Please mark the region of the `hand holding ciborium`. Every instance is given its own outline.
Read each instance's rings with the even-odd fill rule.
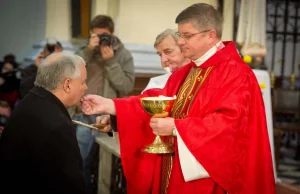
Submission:
[[[168,116],[170,112],[175,101],[176,97],[170,97],[161,96],[157,97],[146,97],[140,98],[143,109],[149,114],[156,118],[163,118]],[[143,151],[149,153],[159,154],[172,153],[174,152],[173,145],[171,145],[166,143],[157,135],[153,143],[149,145],[146,146]]]

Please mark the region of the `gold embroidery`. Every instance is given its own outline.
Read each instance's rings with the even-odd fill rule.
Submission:
[[[204,78],[201,76],[197,78],[197,82],[198,80],[199,82]]]
[[[162,194],[166,194],[169,183],[171,173],[173,164],[173,159],[174,155],[172,154],[164,154],[162,157],[162,171],[161,184],[160,193]],[[172,140],[171,142],[173,142]]]
[[[175,114],[171,116],[174,118],[179,117],[179,115],[182,111],[182,110],[185,106],[182,105],[189,103],[186,101],[190,101],[191,97],[190,99],[186,96],[190,96],[189,95],[195,86],[199,84],[196,81],[199,76],[201,80],[204,80],[199,75],[202,73],[202,69],[200,68],[192,68],[184,83],[181,87],[177,95],[177,98],[178,96],[180,100],[179,101],[175,101],[172,111]]]
[[[194,92],[194,94],[197,94],[200,88],[206,79],[213,67],[209,67],[206,71],[203,77],[201,76],[200,75],[201,80],[198,86]],[[190,104],[188,106],[187,113],[188,113],[192,105],[192,103],[191,103],[193,100],[192,98]]]

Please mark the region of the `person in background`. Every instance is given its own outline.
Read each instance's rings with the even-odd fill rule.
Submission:
[[[0,139],[1,137],[1,136],[3,129],[6,124],[9,117],[11,113],[11,108],[7,102],[5,101],[0,101]]]
[[[133,59],[131,53],[124,46],[120,39],[114,35],[114,23],[111,17],[104,15],[96,15],[91,22],[90,28],[91,32],[87,45],[78,50],[76,53],[84,58],[87,64],[87,84],[89,89],[86,92],[86,94],[95,94],[104,96],[108,98],[117,98],[126,96],[133,90],[135,77]],[[92,155],[92,149],[95,145],[95,139],[97,132],[93,134],[91,133],[90,129],[83,126],[77,126],[77,136],[84,166],[86,182],[88,188],[92,193],[91,176],[91,164],[93,160]],[[72,118],[83,122],[92,124],[96,122],[96,116],[88,116],[79,111],[79,113]]]
[[[190,59],[184,57],[179,46],[177,42],[179,38],[177,35],[175,30],[170,29],[166,29],[166,30],[159,34],[156,38],[154,45],[159,56],[161,61],[161,64],[162,68],[166,69],[167,73],[163,75],[151,78],[148,84],[144,90],[144,91],[151,88],[158,88],[162,89],[167,81],[172,72],[173,72],[184,65],[190,63]]]
[[[3,61],[0,61],[0,68],[1,70],[5,62],[6,63],[7,62],[17,64],[17,66],[19,66],[17,62],[16,63],[16,58],[14,54],[8,53],[10,54],[6,54],[3,58]]]
[[[78,103],[84,94],[87,87],[85,82],[86,76],[85,62],[81,57],[67,52],[54,53],[47,57],[39,66],[35,82],[35,85],[13,111],[3,131],[0,141],[0,193],[14,193],[49,194],[60,193],[85,194],[86,190],[82,165],[82,160],[75,133],[75,128],[69,115],[66,108],[71,107]]]
[[[38,56],[35,60],[34,64],[32,64],[28,66],[21,70],[21,74],[20,89],[19,88],[20,94],[20,99],[24,98],[31,88],[32,89],[34,86],[34,82],[36,77],[37,71],[38,68],[42,61],[43,60],[49,55],[54,52],[62,52],[63,50],[63,48],[60,42],[55,40],[56,42],[50,44],[49,42],[46,44],[43,50]]]
[[[62,52],[64,49],[62,45],[58,40],[56,43],[54,52]]]
[[[17,78],[16,73],[18,68],[18,64],[16,62],[12,61],[6,61],[3,66],[1,70],[0,77],[0,100],[5,101],[10,105],[11,109],[13,109],[19,99],[20,94],[19,96],[20,79]]]
[[[82,100],[83,111],[87,114],[94,114],[105,113],[116,116],[120,143],[120,154],[125,177],[127,182],[127,194],[141,193],[164,194],[182,193],[189,194],[245,194],[262,193],[275,194],[275,182],[263,100],[259,85],[253,72],[249,66],[245,64],[237,52],[234,42],[221,42],[223,17],[213,6],[203,3],[198,3],[192,5],[181,12],[176,19],[178,26],[179,44],[184,57],[192,59],[191,63],[184,66],[172,73],[165,86],[158,95],[169,96],[177,96],[169,116],[165,118],[153,118],[145,112],[141,105],[140,96],[121,99],[110,99],[95,95],[87,95]],[[141,151],[145,146],[153,142],[156,135],[163,136],[167,140],[174,142],[175,154],[149,154]]]

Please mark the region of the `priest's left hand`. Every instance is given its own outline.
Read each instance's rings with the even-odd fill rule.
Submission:
[[[153,132],[153,134],[161,136],[168,136],[172,135],[173,126],[175,125],[174,120],[173,118],[169,117],[165,118],[151,118],[150,121],[150,127],[152,128]]]

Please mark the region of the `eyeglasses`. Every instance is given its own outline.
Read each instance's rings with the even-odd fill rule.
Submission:
[[[204,33],[209,31],[211,30],[205,30],[197,33],[189,34],[181,34],[178,32],[176,32],[176,35],[185,40],[188,40],[194,36],[198,34]]]

